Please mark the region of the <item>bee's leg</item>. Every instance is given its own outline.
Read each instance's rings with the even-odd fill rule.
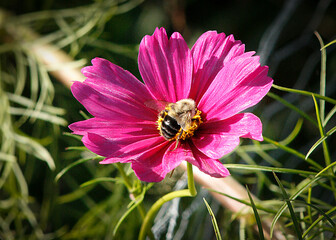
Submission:
[[[170,176],[168,177],[171,178],[175,170],[175,167],[171,172]]]
[[[177,139],[176,142],[175,148],[171,151],[173,151],[178,147],[179,139]]]
[[[183,129],[182,129],[177,139],[176,138],[176,143],[175,148],[171,151],[174,151],[178,146],[179,140],[183,133]]]

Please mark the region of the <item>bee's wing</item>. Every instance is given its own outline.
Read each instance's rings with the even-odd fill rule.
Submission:
[[[159,112],[160,112],[165,109],[165,107],[169,104],[171,103],[161,100],[149,100],[144,103],[145,105],[146,106],[150,108]]]
[[[181,118],[180,116],[179,123],[183,130],[185,130],[185,131],[189,129],[190,125],[191,125],[192,119],[191,115],[188,113],[189,114],[184,114]]]

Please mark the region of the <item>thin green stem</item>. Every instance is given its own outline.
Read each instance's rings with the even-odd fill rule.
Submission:
[[[195,187],[193,173],[192,166],[191,164],[187,162],[188,185],[188,189],[180,190],[169,193],[165,195],[159,199],[155,202],[147,213],[141,227],[138,240],[145,240],[146,234],[147,233],[148,233],[150,229],[149,229],[151,225],[155,215],[164,203],[179,197],[192,197],[196,196],[197,192]]]
[[[308,91],[293,89],[280,86],[273,84],[272,87],[282,91],[297,93],[303,95],[309,96],[313,95],[317,98],[322,99],[333,104],[336,104],[336,99],[334,99],[314,93]]]
[[[146,235],[146,233],[149,229],[151,225],[153,219],[158,210],[160,209],[163,204],[178,197],[190,197],[192,196],[190,193],[189,189],[185,189],[183,190],[175,191],[167,194],[162,197],[155,202],[147,213],[147,214],[142,224],[140,231],[139,237],[138,239],[140,240],[144,240]]]
[[[132,185],[123,168],[121,164],[119,163],[115,163],[115,165],[122,176],[122,177],[124,181],[124,183],[130,193],[132,190]]]
[[[188,188],[191,195],[193,197],[197,195],[197,192],[195,186],[193,174],[192,164],[188,162],[187,161],[187,166],[188,182]]]
[[[124,181],[124,183],[126,187],[127,188],[129,193],[133,194],[135,198],[139,195],[137,193],[133,191],[132,184],[123,168],[121,164],[122,163],[116,163],[115,165],[120,173]],[[142,219],[145,219],[146,212],[142,203],[137,206],[137,210],[138,210],[140,215]]]

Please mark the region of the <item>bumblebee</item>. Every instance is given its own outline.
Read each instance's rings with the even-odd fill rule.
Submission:
[[[184,99],[174,103],[168,104],[166,108],[159,114],[159,118],[163,118],[160,129],[160,134],[167,140],[174,138],[178,133],[183,131],[187,131],[191,124],[192,117],[194,117],[196,110],[195,111],[196,106],[194,101],[190,99]]]
[[[183,99],[174,103],[170,103],[166,105],[165,109],[160,112],[158,118],[158,129],[160,133],[167,141],[177,140],[176,147],[180,139],[184,140],[194,135],[194,132],[199,126],[202,122],[201,116],[201,112],[196,108],[196,104],[194,100],[190,99]]]

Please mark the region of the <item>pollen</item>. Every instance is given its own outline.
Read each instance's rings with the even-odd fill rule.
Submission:
[[[168,139],[167,137],[166,140],[170,141],[181,140],[185,140],[191,138],[194,134],[194,133],[199,127],[203,122],[201,116],[201,114],[202,112],[196,108],[195,109],[195,114],[192,118],[188,128],[187,130],[183,130],[181,127],[177,132],[176,135]],[[163,135],[162,132],[162,124],[167,116],[170,109],[170,107],[166,107],[166,109],[162,111],[159,115],[157,122],[158,127],[157,128],[160,132],[161,135]]]

